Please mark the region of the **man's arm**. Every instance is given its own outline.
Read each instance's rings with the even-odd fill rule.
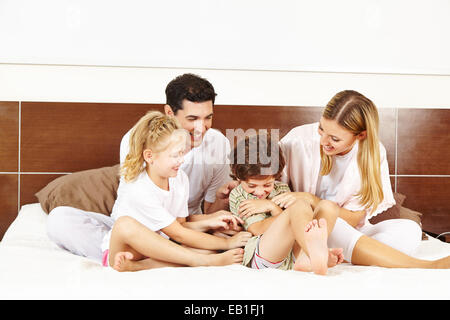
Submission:
[[[232,189],[238,186],[240,182],[236,181],[230,181],[218,188],[216,192],[215,201],[212,203],[205,200],[204,203],[204,213],[208,214],[216,212],[222,210],[228,210],[229,208],[229,195]]]

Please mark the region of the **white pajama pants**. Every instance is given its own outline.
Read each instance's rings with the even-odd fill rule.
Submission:
[[[53,209],[49,214],[47,222],[47,233],[49,238],[60,247],[77,255],[86,257],[101,263],[103,254],[101,247],[104,236],[113,228],[114,220],[110,217],[99,213],[86,211],[71,207],[61,206]]]
[[[373,225],[368,222],[361,228],[355,229],[342,219],[338,218],[334,227],[328,239],[328,248],[343,248],[343,254],[346,261],[351,262],[352,255],[355,245],[361,236],[364,235],[379,241],[408,255],[412,255],[419,245],[422,238],[422,230],[416,222],[406,219],[392,219],[383,221]]]

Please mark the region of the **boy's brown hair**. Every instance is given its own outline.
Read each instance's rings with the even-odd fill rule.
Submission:
[[[250,178],[254,178],[272,176],[277,180],[280,178],[285,165],[285,160],[277,141],[273,141],[270,134],[260,133],[252,136],[245,136],[245,138],[240,140],[231,152],[230,156],[231,170],[230,176],[235,180],[247,181]]]

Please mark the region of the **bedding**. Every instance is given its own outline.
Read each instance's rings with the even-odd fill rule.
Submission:
[[[221,267],[207,267],[163,268],[130,273],[120,273],[110,268],[106,268],[94,261],[74,255],[58,247],[49,240],[46,234],[46,223],[47,215],[38,203],[22,206],[17,217],[5,234],[0,244],[0,299],[179,299],[198,300],[223,299],[227,300],[308,299],[450,299],[450,270],[401,269],[355,266],[345,263],[329,269],[328,276],[320,276],[309,273],[269,269],[265,270],[255,270],[239,265],[233,265]],[[428,236],[413,256],[424,259],[436,259],[450,255],[450,245]]]

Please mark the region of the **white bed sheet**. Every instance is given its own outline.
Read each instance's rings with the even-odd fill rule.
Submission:
[[[354,266],[346,263],[329,269],[328,276],[320,276],[309,273],[275,270],[253,270],[240,265],[233,265],[221,267],[206,267],[164,268],[126,273],[120,273],[110,268],[106,268],[95,262],[72,254],[59,248],[49,240],[46,234],[46,222],[47,216],[38,203],[23,206],[17,217],[8,230],[0,244],[0,299],[187,299],[191,300],[230,299],[262,299],[392,299],[450,299],[450,270],[400,269]],[[423,241],[414,256],[425,259],[435,259],[450,255],[450,245],[430,237],[428,241]]]

